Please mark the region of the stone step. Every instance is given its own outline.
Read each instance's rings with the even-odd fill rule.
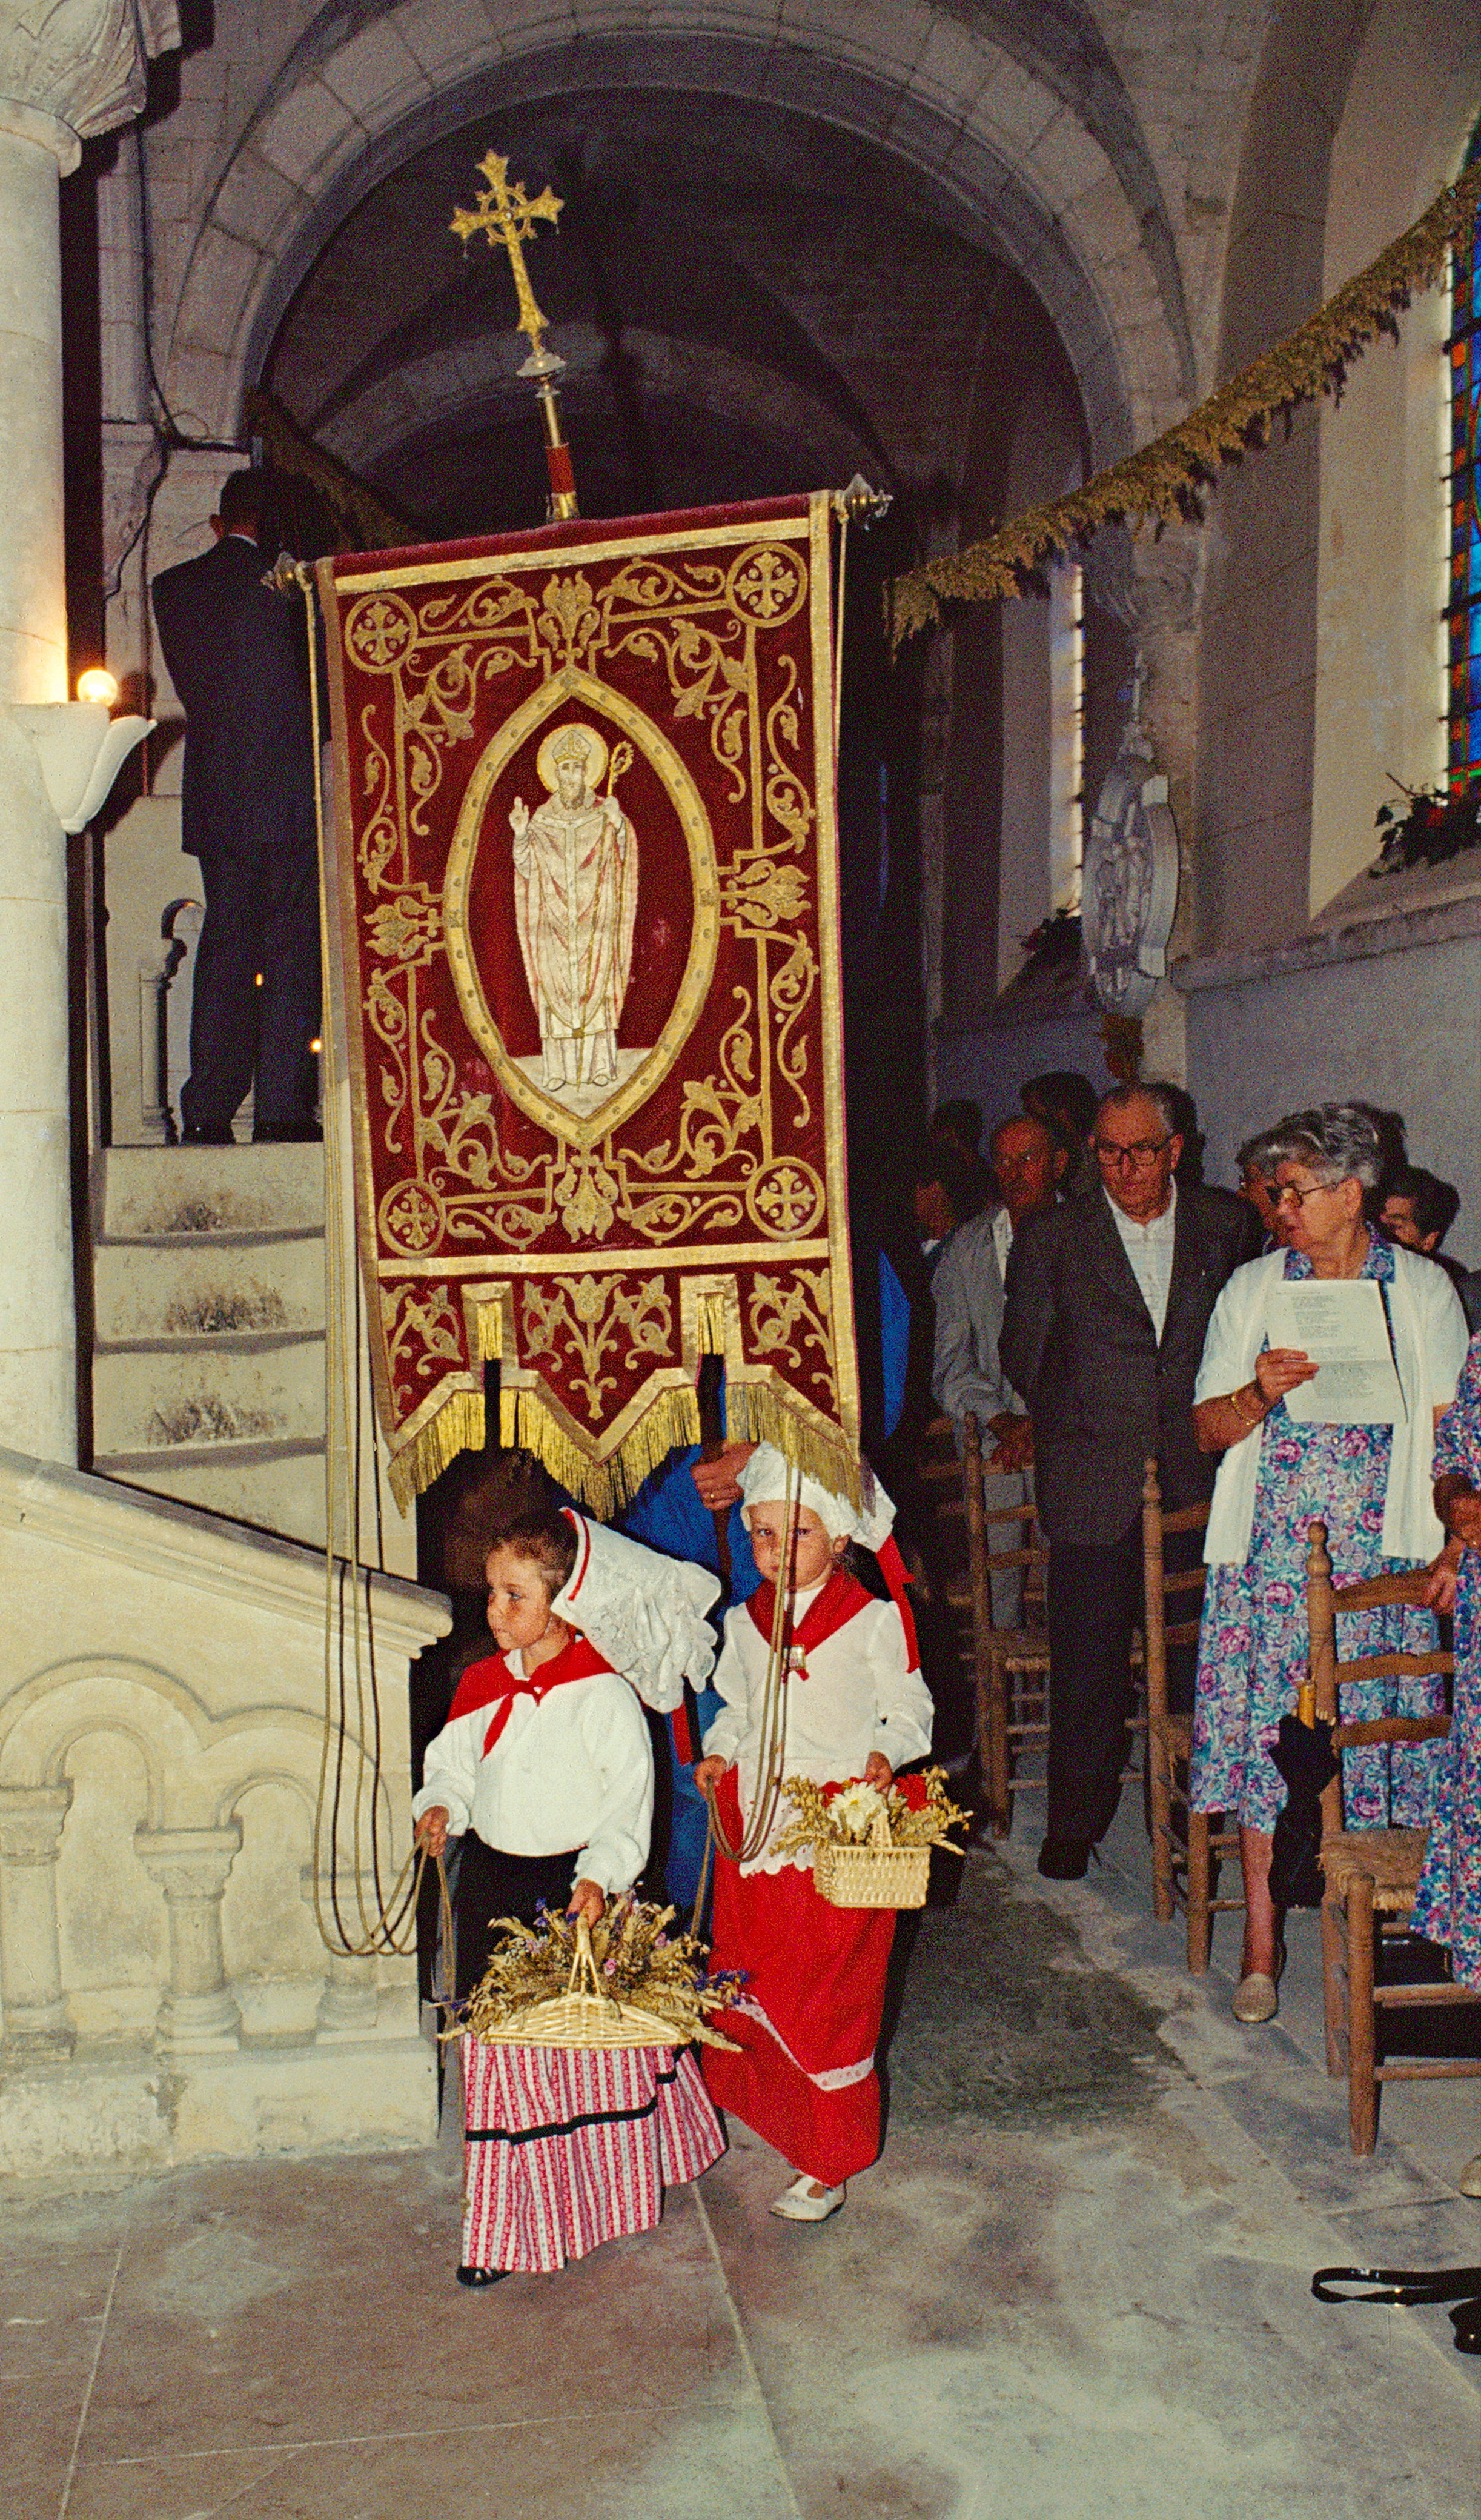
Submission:
[[[235,1333],[322,1331],[325,1318],[324,1244],[321,1232],[298,1231],[266,1235],[229,1234],[100,1240],[94,1252],[94,1300],[97,1337],[106,1347],[151,1341],[204,1341]]]
[[[179,1445],[166,1451],[121,1454],[94,1461],[95,1473],[316,1548],[323,1548],[325,1535],[323,1444],[315,1441],[260,1442],[227,1440],[203,1445]]]
[[[94,1456],[101,1462],[120,1454],[157,1456],[227,1442],[306,1441],[322,1444],[324,1428],[324,1344],[322,1331],[230,1332],[97,1345],[93,1361]]]
[[[99,1240],[174,1240],[262,1234],[324,1233],[324,1149],[319,1145],[247,1145],[230,1148],[110,1148],[100,1155],[96,1198],[96,1222]]]

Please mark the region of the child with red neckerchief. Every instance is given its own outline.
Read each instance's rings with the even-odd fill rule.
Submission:
[[[779,1583],[787,1591],[783,1635],[787,1664],[783,1773],[824,1784],[857,1778],[886,1790],[899,1767],[927,1755],[932,1706],[920,1674],[898,1552],[890,1535],[894,1507],[865,1470],[865,1510],[789,1468],[774,1446],[760,1445],[739,1472],[762,1589],[726,1617],[724,1642],[711,1685],[726,1702],[707,1733],[696,1782],[712,1793],[727,1839],[738,1847],[761,1795],[761,1720]],[[844,2203],[847,2180],[877,2158],[880,2094],[875,2065],[895,1919],[893,1910],[838,1910],[816,1892],[809,1849],[778,1854],[774,1841],[794,1815],[785,1803],[759,1848],[743,1860],[717,1864],[711,1966],[746,1973],[741,2002],[726,2014],[726,2032],[741,2052],[706,2050],[702,2066],[712,2098],[774,2145],[797,2175],[770,2210],[792,2222],[824,2221]],[[876,1551],[893,1598],[876,1600],[843,1563],[851,1540]]]

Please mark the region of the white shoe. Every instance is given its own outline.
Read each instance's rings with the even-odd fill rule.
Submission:
[[[1471,2198],[1481,2199],[1481,2154],[1477,2154],[1461,2171],[1458,2184],[1460,2193]]]
[[[843,2206],[846,2195],[846,2184],[823,2188],[818,2193],[818,2182],[804,2173],[768,2209],[774,2216],[791,2221],[815,2223],[829,2218]]]

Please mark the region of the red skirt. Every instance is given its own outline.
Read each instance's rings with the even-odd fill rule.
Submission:
[[[715,2016],[716,2027],[742,2051],[703,2050],[703,2078],[713,2099],[772,2144],[795,2170],[834,2186],[872,2164],[879,2151],[879,2091],[875,2062],[896,1918],[893,1910],[841,1910],[820,1898],[810,1870],[791,1865],[778,1871],[745,1873],[722,1856],[716,1866],[711,1968],[747,1971],[740,2003]],[[733,1842],[740,1820],[733,1771],[722,1781],[718,1802]]]
[[[692,2055],[663,2048],[570,2050],[481,2042],[463,2037],[466,2182],[462,2264],[527,2272],[553,2272],[610,2239],[654,2228],[660,2220],[664,2185],[695,2180],[723,2153],[725,2140]]]

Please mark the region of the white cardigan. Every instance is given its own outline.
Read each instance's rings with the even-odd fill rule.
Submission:
[[[1394,1428],[1382,1532],[1383,1553],[1393,1557],[1427,1561],[1443,1546],[1445,1535],[1432,1508],[1434,1411],[1452,1401],[1469,1341],[1464,1316],[1448,1273],[1432,1260],[1396,1244],[1389,1307],[1396,1365],[1408,1414]],[[1229,1394],[1250,1381],[1266,1337],[1269,1294],[1284,1279],[1284,1249],[1246,1262],[1227,1281],[1210,1321],[1194,1391],[1194,1404]],[[1204,1550],[1205,1562],[1244,1563],[1249,1552],[1261,1447],[1258,1426],[1225,1452],[1217,1476]]]

